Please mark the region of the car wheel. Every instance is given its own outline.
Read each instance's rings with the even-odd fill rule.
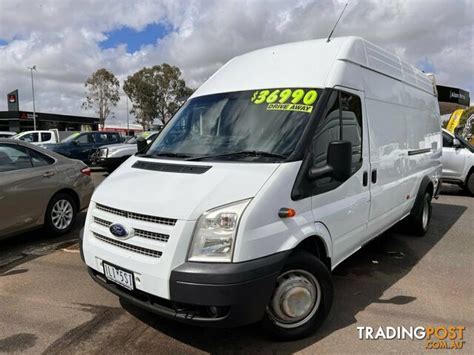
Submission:
[[[423,196],[423,199],[419,208],[415,213],[410,216],[410,223],[411,229],[414,235],[420,236],[424,236],[428,230],[431,218],[432,212],[432,204],[431,206],[432,195],[426,190]]]
[[[466,180],[465,188],[468,193],[472,196],[474,196],[474,172],[471,172],[467,179]]]
[[[330,272],[327,268],[316,256],[304,251],[299,251],[290,256],[277,280],[273,294],[267,307],[263,322],[264,329],[273,337],[280,340],[292,340],[305,337],[315,332],[327,317],[333,302],[333,286]]]
[[[77,212],[77,208],[74,199],[71,195],[65,193],[61,193],[54,196],[49,203],[46,213],[45,220],[45,225],[48,230],[54,235],[61,235],[66,233],[70,231],[75,223]]]

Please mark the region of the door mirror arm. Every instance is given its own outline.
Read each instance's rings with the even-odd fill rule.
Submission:
[[[351,176],[352,162],[352,143],[349,141],[341,141],[333,141],[329,143],[327,154],[326,165],[323,167],[313,167],[308,170],[308,178],[312,180],[322,177],[329,176],[333,177],[337,181],[342,182],[346,180]]]
[[[319,168],[313,167],[308,170],[308,178],[312,180],[323,177],[328,176],[332,176],[334,172],[334,170],[329,164],[325,166]]]

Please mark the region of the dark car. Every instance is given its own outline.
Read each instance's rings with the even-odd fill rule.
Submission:
[[[88,164],[91,162],[91,157],[92,153],[102,146],[121,142],[121,138],[118,132],[104,132],[93,131],[89,132],[78,132],[73,134],[65,139],[61,143],[53,144],[49,144],[42,146],[46,148],[70,158],[81,160]]]

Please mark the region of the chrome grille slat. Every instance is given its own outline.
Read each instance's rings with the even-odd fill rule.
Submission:
[[[107,227],[110,227],[112,224],[112,222],[108,221],[105,220],[97,217],[94,217],[94,223]]]
[[[134,229],[134,236],[151,239],[154,240],[165,242],[167,242],[169,238],[169,235],[153,232],[138,229]]]
[[[174,226],[178,220],[171,218],[161,217],[145,215],[127,211],[122,210],[110,207],[96,203],[96,208],[105,212],[121,216],[132,219],[144,221],[154,223],[167,225]]]
[[[99,240],[106,243],[113,245],[120,248],[144,255],[157,258],[161,257],[162,253],[162,252],[149,249],[133,245],[115,240],[116,239],[109,238],[98,233],[94,232],[93,233],[94,237]]]
[[[155,232],[148,231],[140,229],[135,229],[134,227],[133,232],[134,230],[133,235],[139,237],[163,242],[167,242],[169,238],[169,235]],[[94,216],[94,223],[101,225],[108,228],[114,223],[111,222]]]

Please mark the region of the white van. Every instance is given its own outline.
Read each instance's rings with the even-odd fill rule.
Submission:
[[[232,59],[199,88],[166,126],[146,152],[129,158],[99,186],[93,195],[82,237],[82,253],[90,274],[99,284],[124,299],[153,312],[180,321],[208,326],[235,326],[261,321],[270,334],[285,339],[294,339],[313,333],[326,318],[333,301],[331,270],[368,242],[405,217],[410,218],[413,232],[420,235],[426,233],[431,215],[431,199],[438,193],[441,170],[441,136],[438,104],[431,80],[420,71],[384,50],[360,38],[349,37],[293,43],[258,50]]]

